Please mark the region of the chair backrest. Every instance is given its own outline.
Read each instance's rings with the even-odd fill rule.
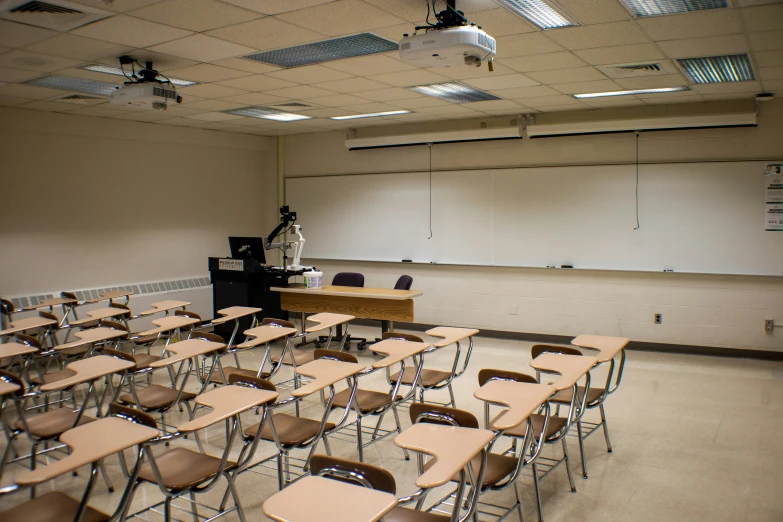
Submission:
[[[129,331],[128,327],[125,324],[107,319],[104,319],[99,322],[99,326],[106,327],[127,332]]]
[[[393,289],[400,290],[410,290],[413,280],[412,276],[406,275],[401,275],[398,279]]]
[[[257,389],[271,391],[277,391],[273,383],[267,380],[257,377],[239,374],[231,374],[229,377],[229,385],[241,385]]]
[[[199,322],[192,325],[188,325],[181,328],[181,330],[190,330],[197,327],[201,326],[202,322],[201,321],[201,316],[197,313],[192,311],[184,310],[176,310],[175,313],[176,316],[182,316],[199,320]]]
[[[396,495],[396,483],[392,474],[385,469],[369,464],[323,455],[313,455],[309,463],[312,475],[321,476],[366,487],[368,485],[373,489]]]
[[[40,342],[37,338],[24,334],[18,333],[13,336],[19,343],[24,344],[31,346],[40,350],[42,346]]]
[[[126,406],[116,403],[110,403],[107,415],[121,418],[137,424],[140,424],[151,428],[158,429],[155,419],[150,415],[137,409]]]
[[[295,324],[289,321],[280,319],[272,318],[264,318],[261,322],[262,325],[267,325],[278,326],[288,328],[296,328]]]
[[[497,369],[483,369],[479,371],[478,378],[479,386],[482,386],[491,380],[502,380],[537,384],[538,382],[536,378],[532,376],[523,373]]]
[[[364,278],[363,274],[351,272],[341,272],[334,275],[332,281],[332,285],[339,286],[360,287],[364,287]]]
[[[389,339],[393,339],[409,341],[414,342],[423,342],[421,337],[415,335],[398,332],[385,332],[381,335],[383,340]]]
[[[208,332],[203,332],[199,331],[192,334],[191,338],[200,339],[218,343],[225,344],[225,341],[223,337],[217,334]]]
[[[101,355],[105,355],[136,364],[135,358],[130,354],[118,350],[112,349],[105,349],[101,351]]]
[[[0,298],[0,312],[2,315],[6,315],[10,316],[14,309],[13,303],[9,300]]]
[[[534,359],[543,353],[549,353],[571,355],[575,355],[579,356],[583,355],[578,349],[564,346],[556,345],[534,345],[531,349],[531,355],[533,359]]]
[[[25,387],[24,383],[21,378],[17,376],[12,373],[6,371],[0,370],[0,381],[4,381],[18,386],[20,388],[11,394],[14,396],[19,396],[24,395],[25,391]]]
[[[344,352],[336,350],[324,349],[316,349],[314,352],[314,359],[331,359],[340,361],[345,362],[354,363],[358,363],[358,359],[354,355]]]
[[[127,315],[131,315],[131,311],[129,306],[128,305],[111,301],[108,306],[110,308],[116,308],[122,310],[127,311]]]
[[[78,301],[76,294],[72,292],[71,292],[64,291],[60,292],[61,297],[66,298],[72,299]]]
[[[479,425],[478,421],[474,415],[468,411],[432,404],[415,402],[410,405],[409,414],[412,423],[423,422],[437,424],[456,426],[478,429]]]
[[[59,320],[57,316],[54,314],[50,312],[43,311],[39,311],[38,313],[39,317],[40,317],[56,321],[57,323],[51,328],[56,328],[56,324],[59,324]]]

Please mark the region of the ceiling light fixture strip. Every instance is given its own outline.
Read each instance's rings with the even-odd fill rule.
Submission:
[[[48,75],[23,82],[25,84],[39,87],[104,96],[108,97],[118,86],[114,84],[81,78],[58,75]]]
[[[391,116],[394,115],[408,114],[412,111],[404,110],[397,110],[393,111],[390,111],[374,113],[359,114],[353,115],[342,116],[332,117],[329,119],[336,120],[346,120],[367,118]]]
[[[681,86],[679,87],[655,88],[618,91],[612,91],[592,93],[574,94],[573,97],[579,99],[583,99],[603,97],[611,97],[642,94],[650,94],[667,93],[684,91],[688,91],[689,87]]]
[[[726,0],[620,0],[633,15],[640,17],[666,15],[721,8],[727,8],[728,4]]]
[[[524,18],[542,29],[549,29],[561,27],[573,26],[577,25],[548,4],[540,0],[499,0],[497,1],[513,12]]]
[[[754,80],[755,76],[747,54],[681,59],[677,60],[690,81],[696,84],[703,84],[747,81]]]

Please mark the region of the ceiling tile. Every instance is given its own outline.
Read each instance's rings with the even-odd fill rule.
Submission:
[[[584,25],[589,25],[628,20],[632,18],[626,9],[616,0],[559,0],[558,3],[571,15],[577,19],[577,21]]]
[[[43,72],[50,72],[72,67],[81,63],[80,61],[67,58],[51,56],[17,49],[0,55],[0,66],[13,67],[27,70]]]
[[[783,51],[764,51],[754,53],[753,57],[756,65],[760,67],[766,67],[783,66]]]
[[[146,47],[187,36],[192,32],[135,18],[125,15],[117,15],[73,30],[70,34],[136,47]]]
[[[712,9],[665,16],[657,16],[640,18],[636,21],[654,41],[673,40],[724,35],[741,33],[743,29],[742,20],[738,11],[733,9]]]
[[[318,82],[329,82],[335,80],[342,80],[353,77],[352,75],[325,67],[321,65],[311,65],[282,70],[268,74],[268,76],[297,83],[308,84]]]
[[[585,106],[592,108],[604,108],[621,107],[645,105],[645,102],[633,96],[619,96],[621,97],[600,98],[596,98],[584,100],[580,100]]]
[[[161,120],[170,119],[171,115],[166,111],[147,110],[138,112],[135,111],[120,115],[114,117],[117,119],[143,122],[157,122]]]
[[[375,81],[364,78],[351,78],[343,80],[315,83],[313,86],[340,93],[350,93],[384,89],[387,85]]]
[[[421,107],[417,112],[425,114],[448,115],[461,115],[476,114],[476,112],[463,104],[452,104],[445,106]]]
[[[234,57],[254,52],[253,48],[244,46],[202,34],[196,34],[184,38],[155,46],[150,48],[151,50],[198,61],[207,62],[227,58]]]
[[[505,99],[530,98],[534,97],[558,95],[560,93],[547,86],[541,85],[535,86],[509,89],[491,90],[490,92],[495,95]]]
[[[501,37],[497,37],[497,55],[496,59],[500,64],[507,58],[530,55],[549,53],[565,50],[564,48],[546,36],[544,32],[539,32]]]
[[[306,111],[302,111],[307,115],[316,118],[330,118],[336,116],[343,116],[357,114],[359,114],[354,111],[349,111],[345,109],[341,108],[321,108],[317,109],[310,110]]]
[[[40,75],[40,72],[1,66],[0,67],[0,82],[7,83],[11,83],[18,82],[33,78]]]
[[[297,99],[314,98],[332,95],[335,92],[324,89],[305,85],[298,85],[300,86],[290,87],[282,89],[277,89],[265,91],[269,94],[276,96],[286,97],[290,99]]]
[[[25,98],[13,96],[5,95],[4,93],[0,93],[0,106],[16,106],[21,105],[30,101],[30,98]],[[2,86],[0,84],[0,89]]]
[[[783,19],[783,3],[745,8],[741,10],[747,30],[751,32],[779,30]]]
[[[70,0],[82,4],[117,12],[124,12],[141,8],[161,1],[163,0],[113,0],[109,1],[103,0]]]
[[[188,117],[188,118],[215,122],[220,121],[224,121],[242,118],[242,116],[232,114],[228,114],[220,112],[208,112],[206,113],[196,114]]]
[[[274,18],[269,17],[214,30],[209,32],[209,35],[229,41],[252,47],[261,50],[281,48],[298,44],[325,39],[325,35],[304,29]]]
[[[783,65],[778,67],[764,67],[759,69],[758,74],[759,78],[764,81],[773,80],[783,80]]]
[[[242,0],[223,0],[224,2],[261,13],[271,15],[291,11],[298,10],[334,1],[335,0]]]
[[[81,60],[85,61],[96,60],[110,56],[119,56],[127,53],[133,50],[133,47],[124,45],[101,41],[69,34],[61,34],[54,37],[26,47],[25,49],[29,51]]]
[[[417,110],[423,107],[428,107],[451,104],[451,102],[429,96],[421,96],[417,98],[403,99],[392,101],[390,103],[398,107],[411,110]]]
[[[428,70],[420,69],[414,70],[368,76],[369,79],[390,85],[401,87],[443,82],[449,79]]]
[[[638,26],[635,21],[626,21],[579,27],[569,27],[548,31],[547,36],[566,48],[573,50],[645,43],[649,42],[648,38]]]
[[[468,79],[486,77],[496,75],[500,76],[519,72],[506,65],[505,60],[502,64],[496,61],[493,65],[494,72],[489,72],[488,67],[485,63],[478,67],[461,66],[445,67],[441,67],[434,69],[439,74],[451,79],[463,80]]]
[[[361,104],[354,104],[344,107],[349,110],[359,114],[364,114],[371,113],[392,111],[397,110],[398,107],[382,103],[374,102],[368,103],[366,102]]]
[[[0,45],[10,47],[24,47],[31,44],[57,35],[57,32],[50,30],[4,20],[0,20]]]
[[[483,28],[489,34],[496,38],[505,36],[539,31],[537,27],[502,7],[475,13],[471,15],[470,21]]]
[[[422,96],[414,91],[398,87],[394,87],[392,88],[388,88],[362,92],[362,97],[375,101],[390,101],[407,99],[418,98]]]
[[[39,110],[51,112],[69,112],[81,108],[81,106],[60,102],[41,100],[26,102],[23,106],[19,107],[25,109]]]
[[[624,64],[625,63],[638,63],[659,60],[665,58],[665,56],[656,45],[647,43],[645,44],[637,44],[578,50],[573,52],[578,56],[587,62],[593,65]]]
[[[735,54],[747,52],[749,48],[744,34],[737,34],[715,37],[697,38],[682,40],[672,40],[659,42],[658,45],[669,57],[674,58],[699,57],[706,56],[714,56],[726,54]]]
[[[197,64],[197,61],[162,53],[156,52],[146,49],[137,49],[128,54],[139,62],[143,64],[148,61],[152,61],[156,69],[164,72],[168,70],[182,68]],[[101,60],[102,63],[109,63],[113,65],[117,65],[117,61],[114,57],[110,60]]]
[[[751,44],[751,48],[755,51],[759,51],[778,50],[783,49],[783,31],[764,31],[766,32],[750,33],[748,36]]]
[[[701,99],[706,102],[709,101],[721,101],[725,100],[746,99],[752,99],[756,96],[756,92],[737,92],[735,93],[724,93],[720,94],[702,95]]]
[[[253,75],[240,78],[218,82],[219,84],[229,87],[241,89],[248,91],[268,91],[274,89],[279,89],[296,86],[296,83],[283,80],[265,75]]]
[[[489,76],[482,78],[464,80],[464,83],[483,90],[494,89],[504,89],[530,86],[538,84],[539,82],[525,75],[517,73],[518,74],[512,74],[500,76]]]
[[[258,62],[240,58],[228,58],[220,60],[212,61],[211,64],[229,68],[256,74],[260,74],[282,70],[278,67]]]
[[[413,31],[413,24],[406,22],[406,23],[372,29],[372,33],[376,35],[393,41],[398,42],[403,38],[405,34],[411,34]],[[415,25],[425,24],[424,19]]]
[[[760,82],[756,81],[748,81],[746,82],[737,82],[713,84],[695,85],[691,88],[705,95],[714,94],[719,94],[743,92],[753,92],[757,93],[762,91]]]
[[[201,84],[193,86],[180,88],[179,87],[178,92],[185,97],[190,94],[203,98],[222,98],[246,93],[248,91],[215,84]]]
[[[159,124],[168,125],[193,127],[201,123],[199,120],[196,120],[182,117],[180,118],[175,118],[163,120]]]
[[[571,96],[563,95],[558,95],[556,96],[547,96],[515,100],[531,108],[544,107],[582,105]]]
[[[425,19],[427,12],[427,3],[408,0],[366,0],[364,1],[406,20],[413,22],[417,22]],[[457,8],[467,14],[497,8],[498,4],[492,0],[459,0]],[[436,6],[439,11],[445,8],[443,4],[436,3]],[[467,16],[468,20],[472,21],[471,16]],[[431,22],[434,17],[431,16]]]
[[[168,76],[202,82],[213,82],[241,77],[250,75],[250,73],[245,72],[209,64],[202,63],[197,65],[181,68],[168,70],[164,73]]]
[[[122,115],[127,113],[124,111],[116,109],[103,107],[102,105],[97,107],[91,107],[81,108],[70,112],[70,114],[76,114],[88,116],[105,117],[114,117]]]
[[[475,110],[482,111],[492,111],[520,109],[521,108],[520,104],[510,100],[488,100],[486,101],[474,102],[463,105]]]
[[[594,81],[607,79],[605,75],[593,67],[590,66],[586,67],[580,67],[528,73],[529,76],[540,83],[547,84]]]
[[[778,92],[783,92],[783,81],[779,80],[767,80],[763,82],[764,89],[767,91]]]
[[[381,74],[398,72],[415,69],[416,67],[407,63],[389,57],[383,54],[377,54],[375,55],[363,56],[327,62],[323,66],[332,69],[356,76],[367,76]]]
[[[618,84],[625,89],[641,89],[667,87],[689,86],[688,80],[680,74],[665,74],[665,75],[631,78],[618,78],[613,80]]]
[[[187,117],[198,114],[204,113],[205,111],[201,109],[197,109],[190,106],[174,105],[176,106],[169,106],[166,112],[168,115],[178,117]]]
[[[580,67],[587,64],[570,52],[564,52],[560,52],[526,56],[511,58],[503,60],[503,64],[520,72],[543,71],[556,69]]]
[[[219,99],[223,101],[241,104],[244,106],[253,105],[267,105],[286,101],[286,98],[271,95],[264,93],[248,93],[237,95],[232,96],[222,97]]]
[[[248,21],[264,16],[257,12],[243,9],[212,0],[168,0],[137,10],[133,11],[133,16],[155,22],[199,32]]]
[[[656,97],[638,97],[647,105],[666,105],[671,104],[694,103],[698,103],[704,101],[702,96],[698,93],[693,96],[673,96],[659,95]]]
[[[364,99],[350,94],[338,94],[334,95],[307,99],[309,104],[310,103],[326,107],[337,107],[353,105],[365,103],[368,101]]]
[[[312,7],[293,12],[278,15],[277,18],[301,27],[324,34],[334,36],[358,33],[376,28],[389,26],[403,23],[406,21],[387,12],[357,0],[341,0]]]
[[[782,2],[779,0],[734,0],[733,4],[737,7],[748,7],[752,6],[773,4]]]
[[[549,85],[554,89],[566,94],[602,92],[620,90],[622,90],[618,84],[610,80],[600,80],[596,81],[592,81],[556,84]]]

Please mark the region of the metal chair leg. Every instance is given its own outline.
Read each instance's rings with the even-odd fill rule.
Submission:
[[[452,383],[449,383],[447,387],[449,392],[450,398],[450,403],[453,408],[456,408],[456,403],[452,386]]]
[[[277,457],[278,479],[278,485],[280,491],[284,488],[284,466],[283,462],[284,460],[285,452],[280,452]]]
[[[588,477],[586,469],[586,461],[584,451],[584,441],[581,421],[577,421],[577,432],[580,452],[582,469],[583,475],[583,479],[587,479]]]
[[[602,422],[604,434],[606,442],[608,452],[612,454],[613,450],[610,440],[606,418],[603,404],[602,402],[599,406]]]
[[[564,455],[564,461],[570,486],[572,492],[576,492],[576,488],[573,479],[572,474],[570,469],[570,465],[566,441],[565,436],[561,439],[562,443]]]
[[[359,459],[360,462],[363,462],[363,451],[362,428],[362,419],[360,415],[356,420],[357,436],[357,444]]]
[[[192,512],[194,522],[199,522],[199,519],[195,497],[195,493],[194,491],[190,491],[189,495]]]
[[[106,471],[103,461],[101,461],[98,465],[99,470],[107,487],[109,493],[114,493],[115,489],[111,480],[109,476]]]
[[[539,522],[543,522],[543,517],[541,497],[540,490],[539,477],[538,473],[537,464],[534,462],[532,465],[533,476],[537,507],[539,517]]]
[[[400,421],[398,412],[396,406],[393,406],[392,409],[394,416],[397,428],[398,435],[402,433]],[[410,460],[410,456],[407,450],[408,449],[402,448],[404,455],[405,460],[408,461]]]
[[[525,518],[524,511],[522,503],[522,499],[518,487],[518,483],[516,480],[514,483],[514,488],[516,499],[520,522],[525,522]]]
[[[240,502],[239,497],[233,479],[227,476],[228,480],[228,486],[231,491],[231,495],[235,503],[237,510],[237,515],[241,522],[245,522],[246,520],[245,514]]]
[[[164,503],[164,518],[165,522],[170,522],[171,520],[171,504],[172,498],[168,496],[166,496]]]

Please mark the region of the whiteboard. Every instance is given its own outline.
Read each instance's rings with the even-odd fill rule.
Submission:
[[[636,166],[628,165],[553,167],[433,172],[431,194],[429,173],[354,175],[287,179],[287,202],[298,214],[306,240],[304,258],[401,262],[404,258],[425,263],[533,267],[571,265],[577,269],[660,271],[731,274],[783,275],[783,233],[764,231],[764,162],[653,164],[639,166],[639,206],[640,228],[636,228]],[[433,222],[430,230],[430,196]]]

